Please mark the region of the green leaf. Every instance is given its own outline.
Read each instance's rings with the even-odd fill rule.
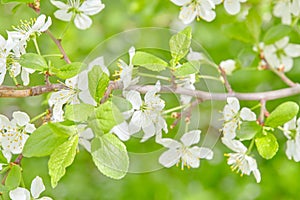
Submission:
[[[262,132],[262,126],[258,125],[257,122],[253,121],[246,121],[242,123],[239,128],[238,128],[236,133],[238,138],[243,141],[244,140],[248,140],[252,139],[255,135],[261,132]]]
[[[101,132],[97,131],[95,131],[95,134],[100,133],[101,135],[104,133],[108,133],[115,125],[119,124],[124,121],[122,113],[119,110],[111,101],[108,101],[103,104],[102,104],[97,108],[94,110],[95,114],[94,118],[97,120],[93,122],[96,127],[96,128],[101,130]],[[94,130],[95,130],[95,127],[90,127]]]
[[[55,149],[51,155],[50,156],[49,163],[48,161],[49,174],[51,178],[51,185],[54,189],[56,187],[58,182],[64,175],[66,171],[66,168],[72,164],[74,160],[78,143],[78,135],[75,135],[69,140],[63,143]]]
[[[19,61],[20,65],[26,68],[34,69],[34,70],[43,72],[48,70],[48,66],[46,60],[40,55],[32,53],[27,53],[22,55]]]
[[[35,0],[1,0],[1,3],[4,3],[2,4],[7,3],[15,2],[24,3],[34,3]]]
[[[286,36],[291,32],[292,28],[290,26],[284,25],[278,25],[270,28],[266,33],[263,39],[263,42],[266,44],[271,44],[277,41]]]
[[[68,64],[58,67],[51,67],[51,73],[56,75],[59,78],[64,79],[68,79],[73,77],[77,75],[82,69],[86,68],[86,64],[78,62],[74,62],[69,64]]]
[[[9,172],[8,173],[5,183],[5,186],[11,190],[12,190],[18,187],[20,184],[22,176],[21,171],[22,170],[20,166],[15,164],[13,164]]]
[[[137,51],[134,56],[132,61],[133,65],[140,66],[152,71],[162,71],[166,69],[167,66],[168,68],[168,63],[163,60],[160,58],[151,54],[145,52]]]
[[[171,55],[173,59],[172,59],[171,63],[173,67],[188,53],[191,43],[192,35],[192,31],[191,27],[186,27],[186,28],[175,35],[172,36],[169,42],[170,49]]]
[[[174,68],[174,74],[177,76],[186,76],[191,74],[198,73],[200,69],[200,63],[197,61],[189,61],[191,62],[187,62],[176,68]]]
[[[259,137],[255,139],[255,143],[259,154],[264,158],[267,159],[271,159],[277,153],[278,149],[279,146],[276,138],[273,134],[269,133],[266,133],[266,135]]]
[[[76,130],[75,126],[70,126],[70,127],[62,125],[61,123],[49,123],[41,126],[32,133],[26,142],[22,152],[24,157],[41,157],[46,156],[51,154],[55,148],[66,141]]]
[[[251,35],[252,35],[256,42],[257,44],[259,41],[261,31],[262,19],[259,13],[258,11],[257,13],[257,8],[255,7],[253,7],[249,12],[246,18],[246,25]]]
[[[124,98],[117,96],[113,96],[112,99],[112,103],[118,108],[120,112],[123,112],[128,111],[132,109],[132,106],[130,102]]]
[[[107,74],[103,72],[99,66],[94,66],[90,72],[89,71],[88,76],[89,90],[91,95],[95,100],[98,104],[102,98],[109,83],[109,78]]]
[[[299,110],[299,105],[294,102],[289,101],[281,104],[272,111],[267,119],[266,118],[265,125],[271,127],[276,128],[279,126],[281,126],[287,122],[293,119],[297,114]]]
[[[115,179],[119,179],[123,178],[126,174],[128,170],[129,164],[129,158],[127,152],[126,147],[115,135],[111,134],[106,134],[102,136],[94,138],[92,141],[92,150],[91,152],[92,158],[95,164],[99,170],[101,172],[105,175],[111,178]]]
[[[245,43],[251,43],[255,42],[255,40],[253,36],[249,31],[247,25],[244,23],[242,23],[238,22],[240,23],[235,23],[227,24],[222,26],[222,30],[226,36],[227,35],[230,38],[241,41]]]
[[[85,104],[81,103],[82,104],[66,105],[65,107],[65,111],[64,116],[65,114],[65,119],[70,120],[76,122],[80,122],[87,121],[89,117],[93,114],[94,108],[95,107],[89,104]]]

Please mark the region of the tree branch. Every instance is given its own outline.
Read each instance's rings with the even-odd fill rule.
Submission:
[[[221,66],[217,67],[219,68],[220,74],[223,79],[225,87],[229,93],[233,93],[233,91],[231,86],[227,78],[227,76],[225,71]]]
[[[64,49],[61,44],[61,40],[56,38],[49,30],[48,30],[44,32],[50,36],[50,37],[54,42],[58,48],[61,53],[62,53],[63,57],[63,58],[66,62],[66,63],[70,64],[71,62]]]
[[[241,100],[245,100],[252,101],[264,99],[266,101],[287,97],[295,95],[300,94],[300,85],[298,83],[293,87],[270,91],[263,92],[249,93],[240,93],[236,92],[230,93],[216,93],[198,90],[193,90],[187,89],[180,87],[174,89],[171,85],[161,86],[161,93],[172,93],[182,95],[186,95],[195,97],[204,101],[208,100],[225,101],[229,97],[235,97]],[[0,97],[24,97],[35,96],[54,91],[65,89],[68,88],[62,84],[52,84],[50,85],[40,86],[36,86],[28,88],[15,87],[11,86],[0,86]],[[106,101],[113,90],[123,88],[122,83],[118,81],[111,81],[105,94],[101,102],[102,103]],[[136,90],[141,93],[145,93],[150,90],[152,90],[156,87],[153,85],[149,85],[141,86],[137,85],[128,87],[128,90]]]
[[[26,88],[10,86],[0,86],[0,98],[3,97],[10,97],[17,98],[24,97],[35,96],[50,92],[60,90],[67,88],[65,85],[61,84],[51,84],[49,85],[41,86],[37,86]]]

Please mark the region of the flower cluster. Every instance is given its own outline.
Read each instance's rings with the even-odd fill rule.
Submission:
[[[158,81],[153,89],[148,91],[145,96],[143,101],[139,92],[132,90],[124,92],[126,99],[130,102],[132,106],[131,110],[124,113],[126,119],[130,119],[130,122],[128,124],[126,121],[118,125],[112,129],[112,132],[116,134],[121,139],[125,140],[129,139],[129,136],[134,134],[143,129],[144,135],[141,141],[142,143],[155,135],[160,135],[162,130],[167,133],[168,132],[167,125],[165,119],[161,116],[163,108],[165,107],[165,102],[157,94],[160,90],[160,82]]]
[[[179,19],[185,24],[189,24],[193,22],[195,18],[200,19],[200,18],[205,20],[206,21],[210,22],[214,20],[216,16],[215,9],[216,5],[220,4],[223,0],[171,0],[173,3],[179,6],[182,6],[182,8],[179,15]],[[246,0],[224,0],[224,7],[227,12],[232,15],[233,15],[237,14],[240,10],[241,8],[240,3],[248,1]]]
[[[228,98],[227,99],[227,103],[224,108],[223,112],[224,122],[224,126],[222,130],[223,132],[224,137],[232,139],[236,137],[236,129],[240,126],[243,121],[255,121],[256,119],[256,115],[249,108],[245,108],[245,107],[240,110],[240,105],[238,99],[234,97],[230,97]]]
[[[43,181],[41,177],[38,176],[33,179],[31,185],[30,190],[29,192],[26,188],[18,187],[15,189],[10,191],[9,193],[9,197],[13,200],[25,200],[34,199],[38,200],[38,197],[39,199],[48,200],[52,200],[52,198],[48,197],[44,197],[39,198],[40,195],[44,190],[45,192],[45,187],[43,183]]]
[[[297,120],[295,116],[291,121],[287,122],[284,126],[284,134],[287,138],[288,139],[286,143],[286,154],[288,158],[289,159],[293,159],[294,161],[299,162],[300,160],[300,118]]]
[[[192,145],[196,144],[200,141],[200,137],[201,131],[199,130],[193,130],[184,134],[180,139],[181,142],[168,138],[163,138],[156,141],[165,147],[169,149],[163,153],[159,158],[159,163],[164,166],[169,168],[170,167],[174,165],[179,163],[181,159],[181,169],[184,169],[184,166],[195,168],[198,168],[200,165],[200,159],[207,159],[209,160],[213,158],[213,154],[212,150],[208,148],[195,146],[191,147]]]
[[[11,77],[17,77],[21,72],[21,78],[24,85],[29,85],[29,75],[35,71],[32,69],[26,68],[21,66],[18,62],[20,56],[26,53],[27,42],[32,38],[34,38],[38,35],[45,31],[51,26],[52,22],[50,17],[46,20],[46,15],[40,15],[36,20],[26,21],[21,21],[21,25],[19,27],[15,27],[13,31],[7,31],[8,37],[7,41],[0,34],[0,85],[3,83],[5,76],[8,70]]]
[[[88,73],[94,66],[98,66],[101,67],[102,71],[108,75],[109,75],[109,72],[107,68],[104,64],[104,60],[103,57],[98,57],[89,64],[87,69],[84,70],[77,75],[65,81],[65,85],[69,88],[52,93],[50,97],[48,102],[50,107],[53,109],[52,121],[57,122],[63,121],[63,113],[64,115],[63,106],[66,104],[79,104],[81,99],[84,103],[90,104],[95,106],[97,104],[90,94],[88,87]]]
[[[273,12],[274,16],[281,18],[282,23],[288,25],[290,25],[292,22],[292,17],[299,17],[300,13],[300,4],[299,0],[278,0],[273,9]]]
[[[35,129],[34,125],[30,123],[30,119],[28,115],[23,112],[17,111],[12,114],[13,118],[11,121],[5,116],[4,115],[0,115],[0,141],[2,149],[2,152],[9,162],[12,154],[18,154],[22,153],[23,148],[26,141],[29,137],[28,133],[32,133]]]
[[[74,18],[74,23],[77,28],[83,30],[88,28],[92,25],[92,21],[90,17],[88,16],[94,15],[98,13],[102,10],[103,10],[105,6],[106,5],[102,4],[101,0],[88,0],[84,1],[81,5],[80,0],[68,0],[68,3],[66,4],[60,1],[52,0],[50,2],[59,9],[54,14],[55,17],[63,21],[70,21]]]
[[[291,70],[293,66],[293,58],[298,57],[300,56],[300,45],[298,44],[289,43],[289,37],[284,37],[278,41],[273,44],[267,45],[262,45],[264,54],[266,60],[270,66],[277,69],[281,71],[287,72]]]
[[[227,163],[233,166],[230,168],[234,171],[241,172],[242,176],[243,174],[250,175],[251,171],[259,183],[261,179],[259,170],[257,169],[257,165],[256,160],[252,157],[247,154],[249,154],[248,149],[244,146],[242,142],[236,139],[236,129],[240,126],[243,121],[256,121],[256,115],[248,108],[242,108],[240,111],[240,105],[238,99],[234,97],[229,97],[223,111],[223,115],[225,122],[224,122],[222,143],[235,152],[236,153],[229,153],[225,155],[229,157]]]

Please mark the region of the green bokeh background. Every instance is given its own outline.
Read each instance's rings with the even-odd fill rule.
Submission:
[[[218,142],[214,147],[215,159],[211,161],[203,160],[199,169],[182,170],[176,166],[169,169],[161,169],[145,173],[129,173],[123,180],[112,180],[102,175],[94,165],[89,154],[83,150],[78,153],[72,166],[67,168],[67,172],[55,189],[51,188],[47,168],[48,158],[23,159],[22,163],[25,183],[29,189],[31,180],[37,175],[43,177],[47,189],[43,194],[48,195],[56,199],[77,199],[81,200],[104,199],[155,199],[159,200],[170,199],[196,200],[201,199],[278,199],[291,200],[300,198],[300,164],[287,159],[285,155],[285,139],[279,131],[276,135],[279,140],[280,146],[277,156],[270,160],[262,160],[254,150],[262,176],[261,184],[257,184],[253,176],[247,176],[241,177],[230,170],[222,153],[230,151]],[[72,22],[62,41],[64,47],[72,61],[84,61],[96,47],[95,54],[106,51],[106,49],[96,48],[98,44],[123,31],[146,27],[175,28],[180,26],[176,19],[180,9],[169,1],[151,0],[102,0],[106,7],[100,14],[92,17],[93,21],[92,27],[85,31],[78,30]],[[252,49],[251,45],[232,40],[225,36],[221,29],[223,25],[233,22],[237,18],[226,14],[222,6],[217,6],[217,19],[211,23],[201,21],[193,23],[193,39],[202,45],[198,50],[206,50],[211,59],[218,63],[222,60],[240,58],[241,68],[232,75],[229,79],[235,91],[247,92],[271,90],[286,87],[283,83],[269,71],[257,71],[257,60],[248,65],[245,59],[251,61],[252,56],[246,53]],[[221,115],[217,113],[223,108],[225,102],[208,102],[199,106],[200,114],[195,113],[192,120],[200,123],[203,138],[207,141],[215,141],[218,136]],[[24,111],[33,117],[41,113],[47,108],[46,95],[42,96],[16,99],[0,99],[0,112],[10,117],[13,111],[19,110]],[[6,38],[6,30],[12,30],[11,26],[19,24],[19,20],[38,16],[31,9],[23,5],[13,9],[15,4],[0,5],[0,33]],[[41,0],[41,12],[52,17],[53,23],[50,29],[56,36],[60,35],[67,24],[54,18],[53,14],[56,8],[47,1]],[[150,152],[154,150],[163,151],[153,140],[141,144],[138,139],[134,138],[126,143],[129,152]],[[58,53],[57,48],[47,35],[42,35],[38,40],[43,54]],[[300,82],[300,73],[299,60],[295,58],[295,67],[287,74],[293,81]],[[142,41],[154,43],[161,40],[167,40],[158,30],[157,34],[143,35]],[[211,91],[225,90],[219,83],[212,81],[202,82],[198,85],[206,89],[206,83]],[[157,166],[157,160],[145,159],[141,161],[134,161],[138,165]],[[39,74],[32,74],[31,79],[31,85],[44,84]],[[271,1],[264,1],[264,5],[257,8],[266,13],[270,10]],[[267,108],[271,110],[286,98],[276,101],[268,102]],[[277,18],[262,27],[263,32],[273,24],[280,23]],[[121,48],[117,43],[110,47],[119,49],[125,53],[128,49],[126,45]],[[293,43],[300,43],[299,35],[291,33]],[[175,102],[173,95],[162,96],[168,102]],[[253,106],[258,102],[241,102],[242,105]],[[177,135],[177,128],[169,133],[169,138]],[[116,67],[115,61],[109,64],[112,73]],[[35,51],[30,41],[27,52]],[[300,97],[296,96],[287,99],[299,102]],[[53,59],[54,63],[58,65],[64,62],[58,59]],[[250,1],[245,7],[261,1]],[[162,56],[169,57],[162,52],[157,52]],[[176,103],[171,103],[166,106],[170,108]],[[210,73],[210,70],[204,69],[203,73]],[[5,84],[11,84],[11,80],[7,79]]]

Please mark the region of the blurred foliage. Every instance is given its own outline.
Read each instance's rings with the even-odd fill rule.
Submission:
[[[300,164],[287,159],[285,155],[284,139],[281,134],[277,134],[280,144],[279,152],[273,159],[266,161],[256,155],[262,176],[261,184],[257,184],[252,176],[241,177],[230,170],[222,153],[229,151],[218,142],[214,147],[215,157],[212,161],[202,161],[200,169],[182,170],[176,167],[169,169],[161,169],[157,162],[158,156],[139,160],[131,160],[132,170],[141,166],[145,166],[149,168],[153,165],[156,170],[143,173],[129,173],[124,179],[116,181],[103,176],[95,167],[89,154],[82,150],[77,154],[74,164],[68,168],[66,175],[59,183],[57,188],[51,189],[49,176],[47,172],[47,158],[24,159],[22,163],[25,183],[28,188],[35,175],[43,177],[47,189],[45,194],[57,199],[155,199],[159,200],[168,199],[182,199],[186,200],[207,199],[282,199],[286,200],[299,198],[300,185],[298,181],[300,177]],[[179,8],[169,1],[149,0],[102,0],[106,7],[101,13],[92,17],[93,21],[92,27],[85,31],[79,30],[71,23],[62,40],[62,44],[72,61],[83,61],[95,48],[94,55],[108,50],[96,46],[122,32],[138,28],[153,27],[177,29],[181,27],[180,23],[177,19]],[[225,59],[238,59],[241,64],[241,69],[235,72],[229,79],[235,91],[245,92],[256,91],[264,91],[286,87],[271,71],[257,71],[257,61],[251,52],[252,46],[229,38],[222,32],[222,26],[236,21],[240,16],[230,16],[225,13],[223,6],[217,6],[217,19],[211,23],[201,21],[193,23],[193,42],[199,49],[199,43],[204,47],[199,50],[205,51],[217,63]],[[209,145],[213,145],[218,137],[218,129],[220,128],[219,113],[225,103],[213,102],[207,102],[199,106],[199,113],[192,117],[199,123],[202,130],[202,136]],[[0,99],[0,113],[10,116],[13,111],[19,110],[27,112],[32,117],[41,113],[48,107],[44,96],[15,99]],[[11,25],[17,25],[21,19],[27,19],[38,16],[33,10],[23,5],[15,7],[16,4],[8,4],[0,6],[0,33],[6,37],[6,30],[12,30]],[[163,149],[152,140],[141,144],[138,139],[134,138],[125,143],[129,152],[141,153],[156,152],[162,153]],[[49,1],[43,0],[41,4],[41,13],[51,16],[54,23],[50,29],[58,38],[68,24],[55,19],[53,14],[56,9]],[[58,53],[56,46],[45,34],[38,39],[42,53]],[[154,31],[147,35],[142,35],[142,42],[158,43],[170,39]],[[300,72],[299,59],[297,59],[293,70],[287,74],[293,80],[299,82]],[[200,81],[199,86],[205,89],[219,90],[221,84],[210,81]],[[266,16],[270,15],[270,1],[268,0],[257,6],[257,10]],[[117,43],[110,43],[108,53],[113,50],[126,54],[128,46],[121,46]],[[177,99],[172,95],[166,95],[162,96],[168,103],[169,108],[176,104]],[[42,78],[36,73],[31,76],[31,85],[43,84]],[[277,23],[280,19],[275,19],[263,25],[260,32],[265,33],[267,29]],[[270,111],[287,98],[276,101],[268,102],[267,106]],[[299,35],[292,31],[291,36],[293,42],[299,43]],[[181,127],[170,131],[169,136],[174,137]],[[252,0],[245,7],[258,4],[262,1]],[[114,59],[108,63],[112,70],[116,69]],[[299,103],[300,96],[288,98]],[[242,105],[253,106],[258,102],[242,103]],[[56,65],[64,64],[59,58],[54,61]],[[34,51],[31,42],[27,52]],[[209,69],[202,69],[202,72],[211,73]],[[159,55],[166,57],[163,50]],[[6,80],[6,84],[10,84],[10,80]],[[171,118],[168,122],[172,122]]]

